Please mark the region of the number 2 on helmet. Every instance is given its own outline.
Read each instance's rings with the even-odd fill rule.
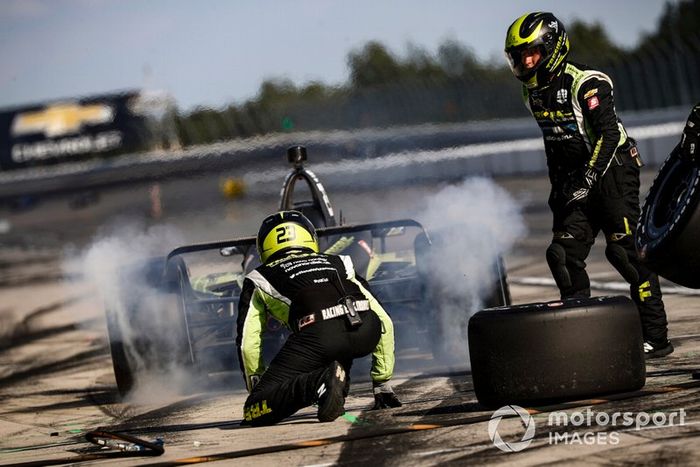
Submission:
[[[296,239],[296,231],[294,225],[288,225],[284,226],[281,226],[276,229],[277,235],[277,242],[282,243],[290,241]]]

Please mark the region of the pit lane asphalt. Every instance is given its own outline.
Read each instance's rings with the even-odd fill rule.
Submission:
[[[82,465],[124,465],[211,461],[224,465],[236,459],[248,465],[412,464],[417,465],[484,463],[548,464],[565,462],[575,464],[697,464],[700,411],[699,390],[688,373],[699,366],[700,321],[696,315],[698,297],[683,295],[665,296],[675,354],[648,364],[647,393],[628,394],[629,398],[587,400],[566,409],[570,413],[590,407],[593,411],[624,412],[686,410],[685,426],[620,432],[619,444],[550,444],[546,413],[533,416],[538,429],[531,446],[520,453],[506,454],[492,446],[486,426],[492,413],[477,404],[469,375],[460,366],[448,366],[432,361],[424,349],[401,347],[398,356],[395,388],[405,403],[403,408],[378,412],[367,411],[372,401],[367,377],[357,376],[346,405],[349,414],[329,424],[317,423],[313,409],[306,409],[287,422],[274,427],[253,429],[238,427],[244,396],[236,374],[220,374],[210,391],[185,395],[171,394],[163,387],[150,398],[124,402],[118,399],[113,378],[102,309],[94,290],[61,260],[66,252],[80,250],[118,216],[122,224],[134,218],[150,219],[153,210],[150,185],[101,192],[98,202],[77,210],[69,207],[67,197],[45,200],[27,212],[0,210],[0,219],[8,220],[12,229],[0,237],[0,337],[0,464],[86,461]],[[182,232],[184,241],[206,241],[252,233],[264,215],[276,207],[276,196],[225,201],[218,192],[218,177],[161,183],[161,216],[157,223],[173,225]],[[557,299],[554,287],[518,285],[518,277],[550,277],[542,256],[548,242],[550,216],[546,208],[547,181],[543,178],[497,180],[523,204],[529,233],[506,258],[514,304]],[[438,190],[437,186],[396,187],[386,192],[339,192],[328,186],[333,201],[351,221],[365,222],[409,215],[427,194]],[[92,446],[84,441],[84,432],[100,426],[110,427],[149,439],[164,438],[164,456],[94,459]],[[590,276],[600,282],[620,280],[605,260],[600,239],[589,260]],[[517,419],[504,419],[498,429],[504,439],[518,441],[524,431]],[[654,172],[646,171],[643,182],[647,187]],[[611,292],[594,290],[600,296]]]

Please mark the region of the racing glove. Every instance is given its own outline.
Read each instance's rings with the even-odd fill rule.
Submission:
[[[700,104],[698,104],[692,109],[683,132],[680,144],[680,155],[682,159],[691,162],[700,162],[700,157],[697,156],[700,154]]]
[[[575,205],[583,205],[587,202],[590,190],[594,187],[598,179],[598,172],[592,168],[587,168],[582,179],[575,181],[570,187],[565,194],[566,198],[565,206],[572,207]]]
[[[394,392],[389,382],[381,382],[383,383],[373,382],[373,391],[375,400],[375,404],[372,410],[379,410],[383,409],[401,407],[402,404]]]

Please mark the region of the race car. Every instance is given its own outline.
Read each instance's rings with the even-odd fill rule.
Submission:
[[[125,395],[137,384],[140,375],[153,372],[174,374],[183,369],[202,376],[221,371],[239,371],[234,342],[238,301],[244,276],[259,264],[254,236],[178,247],[163,258],[153,258],[123,269],[119,275],[120,297],[106,306],[107,327],[116,382],[120,394]],[[398,351],[405,345],[423,345],[437,357],[444,355],[442,303],[449,294],[444,294],[439,280],[428,268],[436,253],[435,242],[419,222],[407,219],[356,225],[340,225],[326,191],[316,175],[305,167],[306,149],[300,145],[288,149],[288,159],[293,167],[283,184],[279,210],[295,209],[305,214],[316,226],[322,252],[350,255],[358,273],[366,278],[372,290],[393,318]],[[493,278],[492,290],[481,305],[485,307],[510,305],[510,298],[503,264],[500,258],[493,265],[484,265]],[[284,342],[289,331],[270,316],[263,342],[264,357],[268,363]],[[294,201],[295,184],[299,179],[307,183],[311,196],[310,200]]]

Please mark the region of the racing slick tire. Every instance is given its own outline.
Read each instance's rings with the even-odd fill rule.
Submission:
[[[652,185],[642,208],[636,238],[636,245],[640,258],[646,262],[649,268],[664,278],[683,286],[696,289],[700,288],[700,244],[697,240],[700,236],[700,168],[697,164],[682,160],[674,151],[662,165]]]
[[[191,367],[192,360],[182,306],[181,296],[172,282],[164,280],[165,258],[154,258],[140,264],[126,268],[120,272],[118,297],[106,303],[106,320],[114,373],[118,391],[122,397],[127,395],[137,384],[140,378],[147,375],[165,374],[175,366],[182,368]]]
[[[637,306],[629,299],[621,295],[530,304],[487,309],[478,312],[469,320],[468,333],[472,376],[476,397],[482,405],[491,408],[512,404],[528,406],[640,389],[645,383],[645,364],[641,326]]]

